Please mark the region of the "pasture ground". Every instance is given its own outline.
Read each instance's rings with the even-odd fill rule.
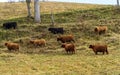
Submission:
[[[0,75],[53,75],[119,75],[120,73],[120,15],[119,10],[113,6],[99,5],[84,4],[68,3],[45,2],[41,3],[41,16],[42,22],[41,24],[35,23],[34,23],[32,19],[30,19],[26,18],[27,12],[25,3],[0,3],[0,42]],[[51,25],[50,14],[50,10],[51,12],[50,6],[53,7],[55,20],[55,27],[63,27],[65,30],[65,35],[69,34],[73,34],[75,37],[76,54],[71,55],[71,54],[67,55],[64,50],[64,49],[60,47],[61,43],[56,41],[56,37],[57,37],[61,34],[54,35],[47,30]],[[90,49],[88,47],[89,45],[95,43],[104,43],[108,45],[109,54],[107,55],[101,55],[103,54],[95,55],[94,52]],[[36,48],[29,44],[28,43],[30,39],[34,39],[37,38],[45,38],[47,41],[47,45],[44,47],[40,47]],[[20,43],[20,50],[19,52],[9,52],[5,46],[3,44],[7,41],[11,41],[15,42]],[[107,33],[100,36],[95,34],[93,30],[95,26],[99,26],[97,25],[103,25],[108,26],[108,30]],[[14,30],[13,29],[7,30],[3,29],[2,26],[3,23],[9,21],[17,21],[18,25],[18,29]],[[23,39],[23,43],[18,42]],[[33,2],[32,4],[32,9],[33,7]],[[16,7],[17,9],[14,8]]]

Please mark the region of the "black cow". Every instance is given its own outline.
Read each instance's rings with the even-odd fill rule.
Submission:
[[[8,29],[12,28],[16,29],[17,25],[17,23],[15,22],[6,22],[8,23],[3,23],[3,28]]]
[[[65,33],[64,32],[63,28],[61,27],[57,28],[50,28],[47,30],[52,32],[50,33],[56,34],[60,33],[61,34]]]

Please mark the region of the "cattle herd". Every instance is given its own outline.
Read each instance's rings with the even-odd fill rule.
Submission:
[[[66,53],[69,54],[67,53],[75,54],[76,52],[75,44],[73,43],[75,43],[74,36],[70,34],[71,35],[62,35],[56,38],[58,40],[56,41],[61,41],[62,42],[61,47],[65,49]],[[104,55],[105,51],[107,55],[109,53],[107,49],[107,45],[105,44],[92,44],[88,46],[90,47],[89,48],[93,50],[95,54],[98,54],[98,52],[102,52]],[[46,42],[47,43],[45,39],[37,39],[33,40],[29,40],[29,43],[35,46],[35,47],[40,46],[46,46]],[[21,46],[17,43],[10,42],[6,42],[5,45],[8,49],[9,51],[14,50],[15,51],[19,51],[19,46]],[[104,34],[107,30],[107,26],[97,26],[94,30],[95,33],[99,35]],[[48,28],[48,32],[49,31],[54,34],[64,34],[64,31],[62,27],[57,28],[53,27],[55,28],[50,27],[52,28]],[[3,24],[3,28],[8,29],[12,28],[16,29],[17,27],[17,23],[15,22],[8,22]]]

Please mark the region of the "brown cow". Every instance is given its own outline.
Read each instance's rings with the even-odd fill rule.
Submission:
[[[100,35],[103,33],[105,33],[107,30],[108,29],[107,26],[98,26],[94,29],[95,33],[96,33]]]
[[[61,41],[63,43],[67,42],[71,42],[71,41],[75,42],[74,39],[73,35],[65,35],[57,37],[57,41]]]
[[[30,40],[30,43],[34,45],[35,46],[41,46],[41,45],[45,46],[46,44],[46,43],[45,39],[36,39],[34,40]]]
[[[16,43],[6,42],[5,45],[8,49],[10,52],[12,50],[19,51],[19,44]]]
[[[65,48],[65,50],[67,53],[67,55],[70,51],[72,54],[75,53],[75,45],[71,43],[70,44],[64,43],[63,43],[61,47],[64,48]]]
[[[108,54],[107,45],[103,45],[98,44],[94,45],[89,45],[89,48],[91,48],[97,56],[97,52],[103,52],[104,55],[105,51],[107,55]]]

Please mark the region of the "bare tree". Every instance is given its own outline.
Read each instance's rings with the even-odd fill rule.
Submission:
[[[54,14],[51,6],[51,24],[52,22],[51,26],[54,26],[55,22],[54,21],[54,17],[53,13]]]
[[[27,7],[28,11],[28,16],[26,16],[30,18],[31,16],[32,18],[31,13],[31,7],[30,6],[31,0],[26,0]]]
[[[40,23],[41,22],[40,15],[40,9],[38,8],[40,8],[39,4],[39,0],[34,0],[34,16],[35,22]]]
[[[117,6],[119,6],[119,0],[117,0]]]

